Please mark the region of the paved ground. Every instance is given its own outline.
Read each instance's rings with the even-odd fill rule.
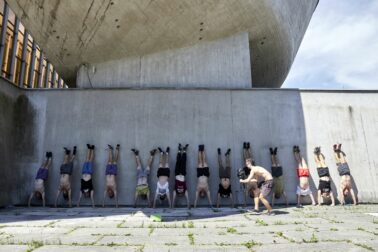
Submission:
[[[61,208],[57,209],[49,208],[10,208],[0,210],[0,251],[76,251],[220,251],[344,251],[371,251],[378,250],[378,205],[360,205],[358,206],[315,207],[309,206],[302,208],[291,207],[277,209],[277,216],[268,216],[264,214],[255,214],[246,212],[242,209],[231,209],[223,208],[216,210],[202,208],[189,210],[185,209],[169,210],[165,209],[101,208]],[[152,220],[151,214],[160,214],[163,221],[157,222]]]

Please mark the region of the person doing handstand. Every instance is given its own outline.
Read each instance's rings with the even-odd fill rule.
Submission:
[[[46,152],[46,158],[41,166],[38,170],[34,183],[34,189],[30,195],[28,202],[28,207],[30,207],[32,198],[35,196],[38,199],[42,199],[42,204],[44,208],[45,206],[45,183],[48,177],[48,171],[49,167],[51,164],[52,156],[52,152]]]
[[[186,152],[189,145],[187,143],[183,148],[179,143],[177,156],[176,160],[175,173],[175,187],[173,193],[172,206],[174,209],[175,201],[177,196],[185,196],[186,198],[188,210],[190,208],[190,204],[189,199],[186,182],[186,166],[187,156]]]
[[[104,192],[103,201],[102,207],[106,206],[105,205],[105,201],[106,195],[108,195],[110,199],[116,198],[115,199],[116,208],[118,208],[118,198],[117,187],[116,178],[118,170],[117,161],[118,163],[120,146],[121,145],[117,144],[115,153],[115,157],[113,159],[113,146],[109,145],[108,146],[108,162],[106,166],[105,177],[106,175],[106,188]]]
[[[167,147],[165,152],[159,147],[160,154],[159,167],[157,173],[158,180],[155,195],[153,204],[153,208],[155,208],[157,199],[159,196],[160,201],[164,201],[166,198],[168,201],[169,206],[171,209],[171,204],[169,188],[169,184],[168,180],[170,176],[169,159],[169,152],[170,148],[168,147]]]
[[[80,207],[80,202],[83,195],[84,195],[85,199],[90,197],[92,206],[93,208],[95,207],[94,198],[94,191],[92,178],[93,172],[93,168],[94,152],[95,146],[93,145],[87,144],[87,149],[88,147],[87,153],[86,160],[83,165],[82,170],[81,187],[78,201],[77,203],[77,207]]]
[[[208,164],[206,160],[205,149],[204,145],[199,145],[198,154],[198,158],[197,179],[197,186],[195,199],[194,204],[194,208],[196,208],[198,199],[198,197],[204,198],[207,194],[208,201],[211,208],[212,207],[212,203],[210,193],[209,186],[208,182],[210,174]]]
[[[349,165],[348,164],[345,157],[346,157],[345,153],[341,150],[341,144],[336,145],[336,143],[333,147],[338,171],[341,178],[340,185],[341,194],[340,195],[340,201],[342,205],[345,204],[345,196],[347,196],[350,192],[353,201],[353,205],[357,205],[357,201],[356,198],[355,193],[352,186],[352,179],[350,173]]]
[[[331,187],[331,179],[330,175],[329,170],[325,163],[325,158],[321,151],[320,147],[316,147],[314,151],[314,154],[315,162],[317,166],[317,170],[319,178],[318,197],[318,206],[320,206],[323,199],[323,197],[332,199],[331,200],[331,206],[335,206],[335,201],[333,193]]]
[[[140,197],[144,199],[147,199],[147,204],[149,208],[151,206],[150,195],[148,180],[150,172],[153,163],[155,152],[156,154],[156,149],[151,150],[150,152],[150,156],[148,160],[146,168],[142,168],[141,160],[139,154],[139,150],[135,149],[131,149],[134,154],[137,167],[137,184],[135,194],[134,203],[134,207],[138,206],[137,205],[138,198]]]
[[[221,198],[230,198],[231,202],[231,206],[233,209],[234,204],[231,186],[231,180],[230,182],[231,176],[231,163],[230,158],[231,148],[230,150],[229,148],[225,154],[226,163],[224,168],[221,154],[221,150],[219,147],[217,151],[218,153],[219,174],[220,182],[217,197],[217,208],[219,208],[219,206]]]
[[[301,196],[305,196],[309,195],[311,199],[312,203],[312,205],[316,205],[316,203],[314,197],[310,188],[309,181],[310,172],[306,162],[304,158],[301,156],[299,146],[294,146],[293,149],[294,156],[298,166],[297,167],[297,173],[299,180],[299,184],[296,191],[297,197],[297,205],[298,207],[302,206],[301,203]]]
[[[272,212],[272,208],[266,198],[268,196],[272,189],[273,185],[273,178],[271,174],[264,168],[260,166],[256,166],[252,165],[252,160],[247,158],[246,163],[246,167],[250,168],[250,173],[247,179],[240,179],[240,183],[249,183],[253,180],[256,175],[257,179],[261,178],[265,181],[261,183],[260,193],[257,199],[261,201],[267,209],[269,215],[274,215],[274,212]],[[258,201],[257,204],[258,206]]]
[[[73,171],[73,162],[75,158],[76,154],[76,146],[74,146],[73,149],[72,156],[71,154],[71,150],[64,148],[65,154],[63,163],[60,168],[60,182],[58,190],[55,201],[55,205],[53,206],[57,207],[57,201],[59,197],[61,192],[63,193],[63,198],[68,201],[69,208],[70,207],[72,207],[72,202],[71,191],[72,193],[71,187],[71,183],[70,179]]]
[[[272,202],[272,206],[273,208],[275,199],[279,199],[282,195],[285,198],[286,206],[288,206],[288,202],[286,193],[285,192],[284,182],[283,177],[283,171],[282,167],[279,162],[277,155],[277,147],[273,148],[269,148],[270,152],[272,165],[271,169],[273,178],[273,187]]]

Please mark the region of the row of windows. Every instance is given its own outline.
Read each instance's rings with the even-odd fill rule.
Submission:
[[[4,17],[4,13],[8,12],[7,17],[7,22],[4,26],[5,30],[4,35],[3,54],[1,68],[1,76],[2,76],[8,79],[16,85],[28,88],[68,88],[53,66],[43,55],[41,50],[34,40],[28,33],[8,5],[4,0],[0,0],[0,29],[2,32]],[[3,39],[0,33],[0,42]],[[26,35],[27,40],[23,39]],[[23,55],[24,57],[24,67],[23,64]],[[24,40],[26,46],[24,49]]]

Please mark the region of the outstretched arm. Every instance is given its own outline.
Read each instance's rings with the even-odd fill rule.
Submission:
[[[34,193],[33,191],[30,195],[28,202],[28,207],[30,207],[32,198],[33,198]]]
[[[245,180],[241,179],[240,178],[240,183],[247,183],[252,181],[254,175],[254,171],[253,173],[252,169],[248,177],[249,178],[243,179]]]
[[[57,201],[61,192],[62,191],[58,190],[55,200],[54,208],[55,207],[56,209],[57,205]]]

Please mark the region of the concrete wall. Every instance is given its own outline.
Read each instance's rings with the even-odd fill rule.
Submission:
[[[199,43],[190,47],[166,51],[139,57],[129,58],[101,63],[81,66],[78,72],[77,81],[77,86],[82,88],[99,87],[164,87],[179,88],[186,87],[194,88],[198,87],[211,88],[252,88],[249,42],[247,33],[241,33],[234,36],[216,41]]]
[[[87,90],[32,90],[28,91],[16,89],[17,95],[27,97],[27,102],[33,109],[28,113],[32,115],[31,125],[35,125],[27,146],[34,146],[32,154],[23,149],[17,149],[17,157],[10,167],[17,177],[17,187],[11,189],[9,203],[18,204],[25,204],[33,183],[34,176],[42,160],[45,151],[50,150],[55,154],[47,186],[48,203],[52,204],[59,180],[59,167],[63,159],[63,146],[78,145],[78,155],[73,176],[73,200],[78,198],[81,167],[85,159],[86,143],[96,144],[94,181],[96,202],[100,204],[105,183],[104,173],[107,158],[106,145],[121,143],[122,149],[119,164],[118,182],[121,204],[131,205],[136,181],[135,163],[130,149],[135,147],[141,150],[141,156],[145,165],[149,149],[159,146],[163,147],[170,146],[172,150],[170,164],[173,172],[177,143],[190,143],[188,155],[188,179],[190,196],[193,201],[196,181],[197,144],[206,144],[207,156],[211,171],[210,186],[214,198],[218,187],[217,157],[216,152],[217,147],[232,148],[232,160],[233,172],[232,185],[238,203],[242,203],[242,196],[236,176],[236,169],[242,166],[242,141],[250,141],[257,164],[270,168],[270,159],[268,150],[270,146],[279,146],[279,157],[283,166],[287,192],[291,203],[295,203],[295,190],[297,182],[295,170],[296,165],[292,153],[292,145],[299,145],[308,161],[311,168],[312,177],[311,184],[314,192],[318,182],[312,151],[315,146],[322,146],[335,186],[339,186],[339,177],[337,173],[332,151],[332,144],[342,142],[349,162],[358,193],[361,202],[378,202],[377,174],[378,170],[377,147],[374,143],[378,142],[378,92],[271,90],[156,90],[152,89],[138,90],[119,89]],[[152,188],[156,188],[156,175],[158,160],[155,159],[150,183]],[[1,190],[8,191],[10,182],[1,184]],[[2,83],[0,87],[1,93],[10,88]],[[171,175],[171,188],[175,178]],[[201,200],[200,204],[206,204],[206,200]]]

